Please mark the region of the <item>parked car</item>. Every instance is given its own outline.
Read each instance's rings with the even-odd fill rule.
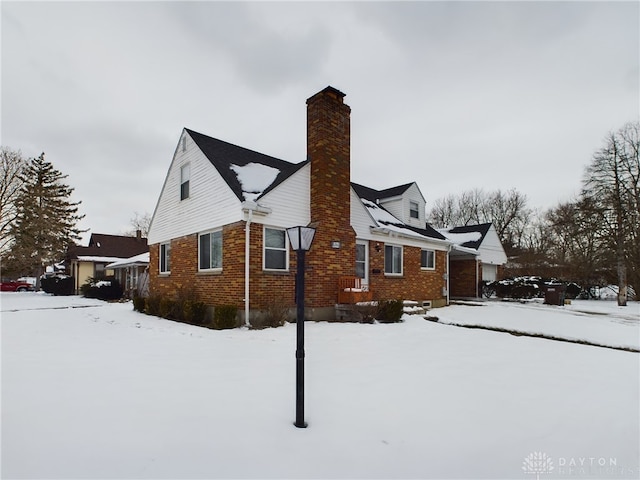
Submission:
[[[32,284],[28,282],[13,280],[3,279],[0,284],[0,290],[4,292],[4,291],[11,292],[20,292],[33,291],[34,289]]]

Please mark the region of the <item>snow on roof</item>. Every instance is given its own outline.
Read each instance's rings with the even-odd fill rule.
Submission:
[[[447,229],[437,229],[438,232],[457,245],[462,245],[468,242],[476,242],[480,240],[482,236],[482,233],[478,231],[474,231],[461,233],[452,233]]]
[[[434,238],[416,231],[408,227],[389,212],[375,203],[364,198],[360,198],[363,204],[374,220],[381,228],[404,235],[420,239],[425,239],[434,240]]]
[[[84,262],[114,262],[119,260],[123,260],[122,258],[118,257],[94,256],[82,256],[82,255],[77,257],[77,261]]]
[[[128,266],[141,265],[146,265],[150,262],[150,257],[149,252],[144,252],[144,253],[131,257],[127,259],[122,259],[114,262],[107,265],[106,268],[123,268]]]
[[[255,163],[249,163],[243,166],[232,164],[229,167],[235,172],[242,187],[243,195],[245,200],[255,201],[262,193],[265,190],[273,183],[281,170],[266,165]]]

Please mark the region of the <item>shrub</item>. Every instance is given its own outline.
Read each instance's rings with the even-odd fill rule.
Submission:
[[[374,302],[370,302],[360,303],[356,304],[356,310],[359,314],[359,323],[374,323],[375,319],[379,314],[379,302],[372,301]]]
[[[146,299],[142,297],[135,295],[133,298],[133,306],[134,310],[143,313],[145,313],[146,301]]]
[[[213,324],[213,328],[218,329],[231,329],[237,327],[237,322],[236,320],[238,308],[234,305],[220,305],[215,307],[214,314]]]
[[[145,303],[145,312],[150,315],[156,316],[160,316],[160,308],[161,296],[157,295],[152,295],[147,297]]]
[[[96,282],[91,279],[91,283],[88,283],[82,286],[81,289],[85,297],[90,298],[94,298],[102,300],[116,300],[121,298],[123,294],[123,290],[118,280],[113,277],[107,277],[104,279]]]
[[[402,300],[381,300],[378,304],[378,313],[376,317],[377,320],[382,323],[391,323],[400,322],[403,314],[403,309],[404,305]]]
[[[74,277],[63,275],[56,275],[49,277],[41,277],[41,287],[44,292],[52,294],[56,296],[66,296],[74,294],[75,282]]]
[[[159,304],[159,316],[163,318],[172,319],[178,319],[179,315],[177,313],[178,308],[175,308],[178,306],[177,302],[167,297],[161,297]]]
[[[267,304],[265,310],[250,319],[251,327],[255,329],[261,329],[271,327],[278,327],[283,326],[290,316],[289,312],[291,307],[287,304],[283,297],[272,297]]]

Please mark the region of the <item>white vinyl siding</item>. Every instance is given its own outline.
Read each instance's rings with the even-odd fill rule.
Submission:
[[[185,130],[184,131],[168,172],[155,209],[147,240],[151,245],[169,241],[171,239],[206,231],[214,227],[225,225],[244,220],[240,199],[232,191],[216,169],[200,150]],[[180,201],[181,166],[190,163],[189,201]],[[186,152],[182,147],[182,139],[186,139]]]
[[[263,234],[263,268],[266,270],[271,270],[288,271],[288,245],[286,236],[286,232],[284,229],[264,227]]]
[[[222,269],[223,249],[223,245],[222,230],[204,233],[199,235],[198,264],[198,271],[209,271]]]
[[[385,268],[385,275],[402,275],[403,271],[403,250],[402,246],[394,245],[385,245],[385,256],[384,260]]]

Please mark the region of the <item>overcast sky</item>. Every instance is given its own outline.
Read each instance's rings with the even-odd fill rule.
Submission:
[[[583,171],[608,132],[639,118],[640,6],[639,2],[287,2],[283,3],[159,2],[1,2],[2,50],[1,144],[32,158],[45,151],[46,159],[65,175],[86,217],[79,225],[95,233],[121,234],[130,229],[133,213],[152,213],[183,127],[295,163],[306,158],[306,99],[329,84],[345,93],[351,109],[351,180],[379,190],[416,180],[426,199],[428,211],[438,198],[476,188],[505,191],[514,188],[526,195],[531,208],[547,209],[578,194]]]

